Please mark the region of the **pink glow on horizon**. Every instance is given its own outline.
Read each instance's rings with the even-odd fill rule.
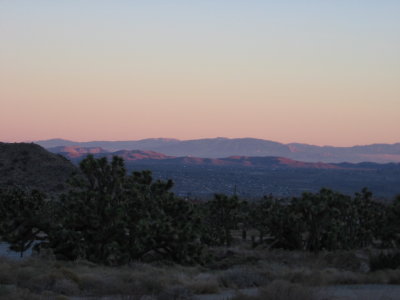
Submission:
[[[94,5],[89,1],[77,5],[68,1],[46,1],[47,5],[26,1],[21,6],[15,1],[0,1],[0,141],[13,142],[60,138],[79,141],[100,140],[134,140],[157,137],[195,139],[222,136],[233,138],[252,137],[287,143],[295,142],[319,145],[345,146],[400,142],[400,58],[400,22],[397,14],[400,4],[392,1],[379,4],[366,3],[361,6],[353,0],[333,4],[326,1],[284,4],[285,1],[260,1],[251,5],[235,1],[189,2],[185,5],[155,1],[151,4],[141,4],[134,1],[98,2]]]

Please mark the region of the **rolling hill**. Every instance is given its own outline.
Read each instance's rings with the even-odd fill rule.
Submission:
[[[284,144],[266,140],[250,138],[231,139],[225,138],[220,138],[189,140],[164,139],[159,138],[157,139],[149,139],[134,141],[107,141],[77,142],[59,139],[39,141],[35,142],[46,148],[51,148],[59,146],[99,147],[108,151],[127,150],[144,150],[162,153],[168,156],[191,156],[203,158],[217,158],[233,156],[248,156],[252,157],[269,156],[283,157],[306,162],[316,162],[335,163],[348,162],[352,163],[367,162],[385,163],[396,162],[400,162],[400,143],[392,144],[377,144],[361,146],[345,147],[319,146],[296,143]]]
[[[368,187],[379,197],[391,198],[395,195],[400,193],[400,163],[381,164],[369,162],[361,163],[322,163],[304,162],[282,157],[264,157],[232,156],[224,158],[206,158],[186,156],[178,157],[170,156],[151,151],[129,150],[111,152],[109,151],[100,152],[96,150],[93,156],[110,158],[114,155],[118,155],[124,158],[128,171],[148,169],[152,171],[156,179],[172,179],[175,183],[174,192],[181,196],[191,196],[209,198],[215,193],[222,193],[231,194],[234,190],[241,196],[249,198],[258,197],[271,193],[277,196],[289,196],[298,195],[306,191],[317,191],[323,187],[331,188],[349,194],[359,191],[364,187]],[[50,148],[51,151],[58,151],[70,159],[76,164],[85,157],[87,153],[93,152],[91,148],[86,149],[78,147],[67,148]],[[75,153],[80,153],[79,157]]]
[[[281,157],[259,157],[237,156],[232,156],[224,158],[207,158],[187,156],[179,157],[170,156],[160,153],[152,151],[134,150],[123,150],[111,152],[97,147],[92,147],[67,146],[63,147],[54,147],[47,150],[51,152],[62,155],[76,163],[83,159],[90,153],[95,157],[107,157],[109,160],[113,156],[118,156],[123,158],[126,163],[131,165],[136,163],[140,164],[157,165],[184,166],[213,166],[236,167],[248,167],[274,169],[281,168],[297,168],[320,169],[343,169],[347,168],[351,169],[353,165],[345,166],[347,165],[340,166],[332,164],[318,162],[318,163],[303,162]]]
[[[39,145],[27,143],[0,143],[0,188],[4,188],[16,186],[26,189],[37,189],[49,193],[58,193],[63,191],[65,187],[65,183],[72,173],[78,170],[72,163],[62,156],[47,151]]]

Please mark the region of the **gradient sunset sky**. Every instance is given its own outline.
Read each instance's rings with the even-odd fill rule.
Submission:
[[[196,1],[60,0],[0,0],[0,141],[11,142],[55,138],[62,138],[82,141],[95,140],[130,140],[154,137],[189,139],[212,137],[252,137],[284,142],[298,142],[322,145],[346,146],[359,144],[400,142],[400,0],[296,0],[270,1],[200,0]]]

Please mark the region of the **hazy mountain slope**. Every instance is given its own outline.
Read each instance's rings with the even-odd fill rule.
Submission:
[[[98,147],[103,148],[109,151],[126,150],[137,150],[135,149],[144,150],[153,150],[170,144],[179,143],[179,140],[172,139],[158,138],[152,139],[146,139],[135,141],[98,141],[82,142],[78,142],[60,139],[55,139],[39,141],[34,142],[46,148],[51,148],[63,146],[76,146],[88,148],[93,148]]]
[[[47,148],[47,150],[53,153],[55,153],[60,154],[69,159],[77,158],[91,154],[105,153],[108,152],[108,151],[100,147],[89,147],[69,146],[56,146],[58,147]]]
[[[179,143],[165,145],[164,146],[154,150],[170,155],[177,156],[192,156],[212,158],[219,158],[239,155],[248,156],[286,156],[290,155],[290,149],[286,145],[275,142],[264,140],[249,138],[236,139],[218,138],[213,139],[206,139],[182,141]]]
[[[76,146],[68,146],[64,147],[59,147],[49,148],[48,150],[62,155],[76,163],[82,160],[90,153],[95,157],[106,157],[110,159],[114,156],[122,157],[127,164],[141,164],[156,165],[184,166],[188,165],[205,166],[218,166],[241,167],[270,168],[268,169],[285,168],[306,168],[329,169],[339,169],[347,168],[347,166],[337,166],[332,164],[303,162],[281,157],[273,157],[269,156],[263,157],[233,156],[225,158],[207,158],[187,156],[180,157],[168,156],[154,151],[132,150],[122,150],[113,152],[107,151],[101,148],[88,148]]]
[[[66,181],[72,173],[78,170],[74,165],[61,155],[54,154],[47,151],[40,146],[35,144],[23,143],[0,143],[0,187],[18,186],[29,189],[34,188],[45,192],[54,193],[60,192],[64,189]]]
[[[351,162],[355,163],[367,161],[379,163],[400,162],[400,143],[392,144],[377,144],[358,146],[349,147],[317,146],[304,144],[292,143],[288,145],[292,153],[290,157],[296,157],[296,159],[307,161],[315,161],[317,160],[327,162]]]
[[[370,162],[357,164],[349,163],[332,164],[303,162],[281,157],[264,157],[232,156],[224,158],[174,157],[151,151],[133,150],[122,150],[124,151],[111,152],[107,151],[94,153],[94,157],[105,157],[110,158],[114,155],[118,155],[124,158],[126,167],[130,171],[147,169],[151,170],[156,178],[163,179],[172,179],[175,183],[174,192],[182,196],[210,197],[215,193],[232,193],[235,189],[239,195],[245,197],[259,197],[271,193],[278,196],[285,196],[298,195],[305,191],[316,191],[325,186],[349,194],[359,191],[364,187],[369,187],[378,197],[385,197],[389,199],[400,192],[400,163],[380,164]],[[90,152],[99,150],[92,148],[67,147],[63,148],[52,148],[60,150],[65,156],[67,151],[71,151],[71,155],[67,154],[76,164]]]
[[[163,154],[152,151],[136,150],[121,150],[112,152],[99,147],[91,147],[69,146],[61,146],[57,147],[54,147],[46,149],[53,153],[59,154],[67,158],[73,162],[78,162],[85,158],[88,154],[92,154],[95,158],[103,157],[112,158],[114,155],[122,157],[125,161],[144,160],[144,159],[153,160],[158,160],[171,158],[172,157]]]
[[[375,144],[371,145],[347,147],[319,146],[296,143],[284,144],[266,140],[250,138],[233,139],[223,138],[214,138],[212,139],[202,139],[181,141],[172,139],[148,139],[136,141],[114,141],[75,142],[56,139],[57,140],[38,141],[37,143],[47,148],[58,146],[100,147],[109,151],[124,150],[149,150],[162,153],[171,156],[192,156],[204,158],[217,158],[233,156],[271,156],[284,157],[296,160],[308,162],[320,162],[333,163],[348,162],[357,163],[367,161],[379,163],[400,162],[400,143],[394,144]]]

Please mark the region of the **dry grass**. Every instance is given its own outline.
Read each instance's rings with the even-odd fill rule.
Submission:
[[[34,258],[15,261],[0,258],[0,299],[53,299],[65,297],[97,297],[113,295],[122,299],[139,299],[144,296],[150,299],[189,299],[195,294],[214,294],[223,293],[225,289],[259,288],[264,293],[270,293],[286,285],[293,290],[307,290],[307,287],[344,284],[400,284],[400,270],[384,270],[373,272],[367,272],[361,267],[367,263],[368,252],[344,252],[312,254],[303,252],[258,249],[252,250],[237,247],[228,249],[219,248],[215,250],[219,257],[221,264],[202,267],[188,267],[173,265],[133,263],[127,266],[115,267],[100,266],[86,261],[64,262]]]
[[[258,296],[251,296],[240,294],[236,295],[232,300],[262,300],[266,299],[271,300],[311,300],[316,299],[315,295],[309,287],[303,286],[299,284],[294,284],[287,281],[281,280],[277,280],[272,282],[264,288],[260,289]]]
[[[94,265],[86,262],[66,262],[48,261],[40,259],[28,259],[21,261],[13,261],[0,258],[0,298],[3,294],[7,294],[7,299],[11,299],[12,295],[20,299],[15,295],[28,292],[34,295],[42,296],[47,293],[51,293],[55,295],[76,296],[132,295],[134,296],[151,295],[157,295],[166,290],[168,286],[176,285],[181,283],[182,274],[181,267],[155,267],[150,265],[136,264],[115,268]]]
[[[219,281],[221,286],[228,288],[243,289],[241,288],[257,287],[261,286],[267,283],[267,279],[265,275],[264,275],[259,271],[254,268],[239,266],[224,271],[219,274]]]
[[[193,299],[193,292],[189,289],[183,286],[173,286],[167,288],[158,295],[157,300],[189,300]]]
[[[260,291],[261,299],[280,300],[309,300],[316,299],[312,292],[310,288],[298,284],[294,284],[286,281],[280,280],[276,280]]]
[[[216,275],[208,273],[200,273],[192,278],[192,279],[188,281],[187,286],[194,294],[215,294],[219,292],[220,288],[218,281],[218,279]]]

